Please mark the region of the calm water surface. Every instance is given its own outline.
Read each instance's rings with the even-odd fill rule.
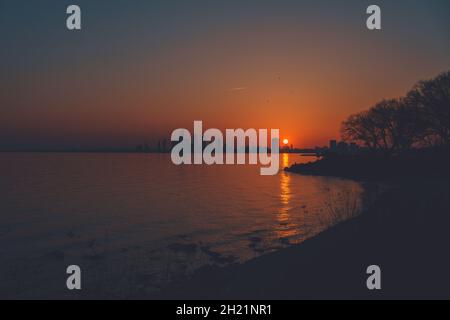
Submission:
[[[29,297],[57,294],[65,284],[65,265],[76,264],[82,266],[84,285],[117,297],[156,291],[178,277],[188,275],[200,267],[238,263],[302,241],[317,234],[334,223],[336,212],[346,215],[354,209],[352,204],[358,202],[363,190],[359,183],[333,178],[300,176],[283,172],[276,176],[264,177],[259,175],[259,166],[173,166],[168,155],[124,154],[0,154],[1,183],[0,208],[0,280],[3,285],[0,296]],[[280,157],[282,166],[314,160],[310,158],[287,154]]]

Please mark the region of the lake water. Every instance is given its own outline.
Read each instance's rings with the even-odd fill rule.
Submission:
[[[190,274],[199,268],[207,266],[223,266],[234,263],[241,263],[253,258],[300,242],[319,233],[337,221],[337,214],[346,217],[357,211],[363,189],[359,183],[333,178],[304,176],[282,172],[276,176],[259,176],[259,166],[173,166],[168,155],[142,154],[68,154],[0,153],[0,297],[74,297],[65,288],[65,268],[73,263],[82,267],[84,296],[128,297],[154,293],[171,281]],[[281,166],[315,160],[299,155],[282,154]]]

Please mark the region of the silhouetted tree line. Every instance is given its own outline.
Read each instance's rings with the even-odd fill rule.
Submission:
[[[406,96],[398,99],[384,100],[379,102],[367,111],[352,115],[342,123],[341,133],[343,140],[364,146],[373,151],[381,152],[389,154],[400,153],[414,148],[435,147],[450,148],[450,70],[430,80],[419,81]]]

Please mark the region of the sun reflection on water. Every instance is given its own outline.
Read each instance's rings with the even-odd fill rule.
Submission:
[[[291,204],[292,197],[291,184],[291,175],[283,170],[280,175],[280,208],[277,215],[277,225],[275,229],[275,233],[276,237],[282,241],[288,241],[290,237],[293,237],[299,234],[298,226],[293,220],[291,216],[292,205]],[[290,166],[289,158],[289,154],[283,154],[281,159],[282,167],[284,168]]]

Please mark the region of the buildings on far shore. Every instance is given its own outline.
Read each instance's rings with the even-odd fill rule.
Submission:
[[[355,143],[349,143],[351,144],[341,141],[339,142],[335,140],[330,140],[329,146],[327,152],[328,153],[340,154],[345,155],[355,155],[360,153],[364,150],[363,149]]]
[[[361,153],[366,149],[361,147],[354,143],[347,143],[343,141],[330,140],[329,145],[322,147],[317,147],[310,149],[297,149],[292,146],[288,147],[284,147],[279,151],[282,153],[299,153],[304,155],[321,156],[330,154],[347,155],[356,155]]]
[[[317,146],[315,148],[305,149],[296,148],[292,145],[288,146],[284,146],[280,148],[280,153],[293,153],[306,155],[319,156],[323,156],[328,154],[349,155],[354,155],[361,154],[366,149],[361,147],[354,143],[347,143],[343,141],[330,140],[328,146],[321,147]],[[141,153],[170,153],[174,144],[174,143],[167,139],[162,139],[153,144],[142,144],[136,147],[135,151]],[[244,151],[248,153],[248,150]]]

